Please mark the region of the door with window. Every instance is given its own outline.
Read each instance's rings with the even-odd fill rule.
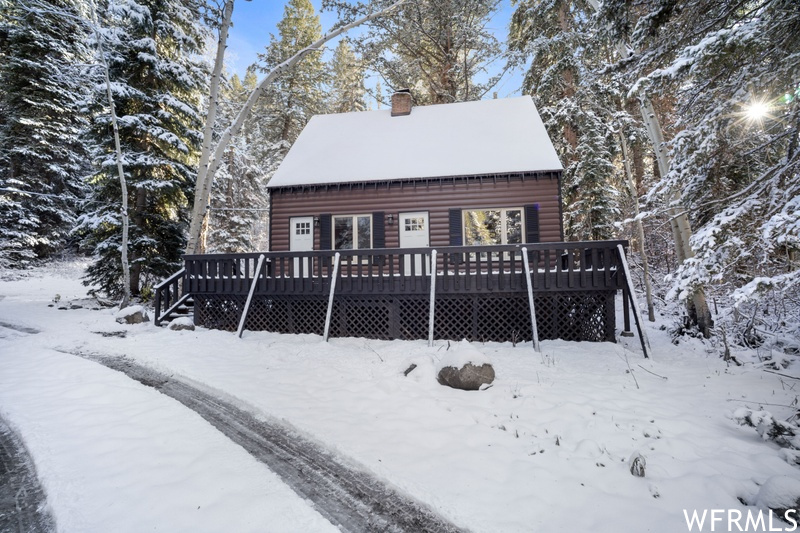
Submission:
[[[313,217],[292,217],[290,220],[290,251],[312,251],[314,242],[313,221]],[[310,277],[311,267],[311,263],[310,258],[293,258],[293,277]]]
[[[407,212],[399,214],[399,244],[401,248],[426,248],[430,246],[429,233],[429,222],[428,212]],[[413,264],[413,272],[418,275],[423,273],[423,256],[418,254],[413,256],[409,255],[404,256],[404,273],[411,274]],[[429,274],[430,270],[430,260],[428,256],[425,256],[425,274]]]

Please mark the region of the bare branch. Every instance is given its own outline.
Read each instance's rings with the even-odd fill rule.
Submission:
[[[270,83],[284,72],[292,68],[309,53],[321,50],[324,44],[353,28],[379,17],[401,5],[408,0],[399,0],[386,8],[360,18],[329,33],[283,62],[276,66],[258,85],[250,95],[234,121],[229,127],[224,130],[208,163],[206,168],[200,167],[198,173],[198,179],[196,184],[195,201],[186,253],[190,254],[199,252],[200,237],[203,219],[206,215],[205,205],[207,205],[213,179],[220,163],[223,155],[232,138],[239,132],[245,121],[250,114],[255,103]]]

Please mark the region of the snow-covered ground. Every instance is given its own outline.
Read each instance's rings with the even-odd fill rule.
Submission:
[[[33,457],[60,532],[145,531],[329,531],[335,529],[268,469],[183,405],[112,370],[68,353],[79,351],[125,356],[229,398],[257,414],[276,418],[417,499],[457,525],[476,532],[635,531],[688,531],[684,511],[720,509],[754,510],[760,486],[774,476],[798,477],[798,470],[787,463],[779,448],[731,419],[737,408],[768,409],[779,419],[792,415],[797,396],[796,381],[766,372],[757,363],[731,367],[697,340],[672,346],[666,333],[654,326],[649,332],[655,357],[644,361],[632,341],[628,350],[621,344],[544,341],[541,356],[528,345],[471,344],[493,363],[497,376],[492,388],[478,392],[456,391],[436,383],[436,366],[448,349],[448,342],[436,343],[339,339],[246,332],[242,339],[221,330],[172,331],[151,325],[119,325],[114,320],[115,310],[83,308],[60,310],[68,302],[85,298],[86,289],[79,283],[80,265],[62,264],[35,271],[28,277],[0,282],[0,414],[20,433]],[[628,460],[639,452],[646,460],[645,478],[631,476]],[[793,365],[781,373],[800,375]],[[418,367],[404,377],[412,362]]]

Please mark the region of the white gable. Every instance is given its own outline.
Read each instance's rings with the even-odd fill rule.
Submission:
[[[561,164],[531,97],[525,97],[414,107],[410,115],[393,117],[389,109],[375,111],[313,116],[268,184],[271,187],[356,182],[539,171],[562,170]]]

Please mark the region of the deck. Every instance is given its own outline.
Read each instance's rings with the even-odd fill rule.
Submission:
[[[335,251],[185,255],[185,269],[156,287],[156,322],[160,322],[182,301],[193,298],[195,324],[211,328],[236,330],[254,279],[253,299],[246,316],[245,329],[295,333],[323,333],[328,307],[331,283],[335,281],[330,335],[390,339],[413,339],[428,338],[431,285],[435,272],[434,338],[523,342],[532,338],[526,276],[521,249],[527,249],[539,337],[596,341],[615,340],[614,296],[618,290],[627,290],[617,245],[627,246],[627,241],[605,241],[469,247],[437,247],[435,265],[431,265],[433,248],[406,249],[339,250],[339,269],[335,269]],[[260,256],[265,256],[261,271],[256,274]]]

